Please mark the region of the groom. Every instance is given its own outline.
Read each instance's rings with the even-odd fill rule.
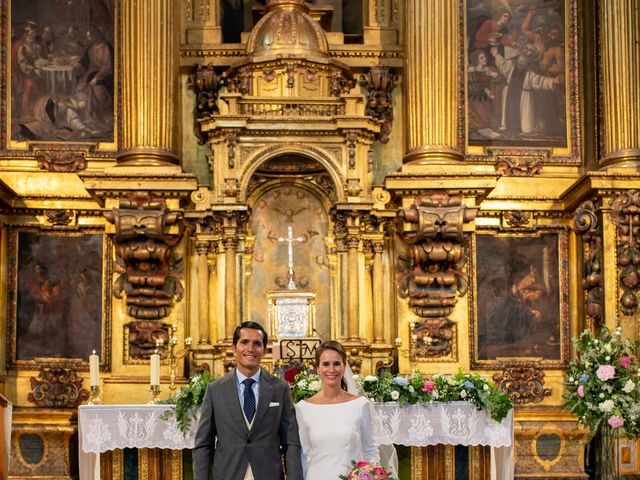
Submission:
[[[288,385],[259,367],[267,344],[267,333],[260,324],[248,320],[237,327],[233,336],[233,351],[238,366],[222,378],[209,384],[205,393],[193,451],[194,480],[276,480],[284,478],[283,465],[289,480],[303,480],[297,422]],[[284,462],[280,461],[284,454]]]

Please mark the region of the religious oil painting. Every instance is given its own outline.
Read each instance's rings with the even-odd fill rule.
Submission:
[[[110,309],[102,307],[107,304],[106,300],[103,259],[105,236],[98,231],[71,234],[51,233],[42,233],[36,230],[14,230],[10,234],[9,246],[14,261],[10,263],[10,300],[8,304],[8,347],[10,364],[27,365],[37,358],[68,359],[81,359],[86,362],[93,350],[105,357],[104,352],[106,324]]]
[[[501,236],[486,234],[476,234],[475,292],[476,298],[475,320],[472,325],[473,359],[476,367],[495,367],[523,362],[537,362],[548,367],[560,367],[567,357],[568,337],[567,241],[565,232],[550,231],[539,234],[512,236]]]
[[[10,3],[10,32],[8,36],[10,59],[8,66],[10,112],[9,124],[11,140],[15,142],[114,142],[114,52],[116,0],[3,0]]]
[[[251,273],[251,292],[252,301],[250,317],[264,325],[270,325],[267,301],[270,295],[290,293],[292,301],[296,300],[296,296],[304,293],[315,294],[315,313],[317,333],[326,339],[331,337],[330,323],[331,313],[330,305],[329,266],[325,242],[328,232],[328,216],[325,208],[317,195],[307,189],[292,184],[291,186],[279,186],[263,193],[257,199],[252,209],[251,230],[255,236]],[[270,326],[275,330],[277,326]]]
[[[533,147],[567,147],[567,93],[571,87],[566,69],[568,64],[567,31],[565,0],[504,0],[500,1],[466,0],[466,87],[468,144],[472,146]]]

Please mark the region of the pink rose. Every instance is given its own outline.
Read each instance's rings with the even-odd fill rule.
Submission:
[[[615,416],[611,416],[608,420],[608,424],[613,428],[618,428],[623,426],[624,424],[624,419],[621,417],[617,416],[613,415]]]
[[[356,463],[356,467],[360,468],[365,467],[369,465],[369,462],[363,461],[359,461]]]
[[[423,385],[422,391],[428,393],[432,394],[435,388],[435,383],[432,381],[428,380],[424,382],[424,387]]]
[[[596,372],[597,377],[602,381],[606,381],[611,379],[615,377],[615,367],[611,365],[603,365],[599,366]]]
[[[619,361],[620,365],[625,368],[629,367],[631,364],[631,358],[628,356],[622,356]]]
[[[374,474],[379,478],[383,479],[388,477],[387,472],[381,467],[379,466],[374,469]]]
[[[577,393],[580,398],[584,398],[585,393],[584,391],[584,387],[583,385],[579,385],[577,391]]]

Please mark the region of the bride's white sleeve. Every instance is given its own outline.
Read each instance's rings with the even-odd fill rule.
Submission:
[[[373,421],[375,414],[373,407],[369,401],[366,401],[363,406],[363,411],[361,429],[361,442],[362,454],[365,461],[378,462],[380,461],[379,450],[374,438],[374,426]]]
[[[296,417],[298,426],[298,430],[301,447],[301,460],[303,471],[303,478],[306,478],[306,475],[308,467],[308,462],[310,450],[310,445],[309,434],[308,429],[303,419],[303,414],[300,407],[296,404],[295,408],[296,412]]]

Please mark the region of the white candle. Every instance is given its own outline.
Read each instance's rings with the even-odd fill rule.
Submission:
[[[273,342],[272,345],[272,352],[273,360],[280,360],[280,346],[279,342]]]
[[[150,380],[151,385],[160,385],[160,355],[156,353],[153,353],[150,358],[151,369]]]
[[[89,356],[90,368],[90,386],[99,386],[99,357],[93,349],[93,354]]]

